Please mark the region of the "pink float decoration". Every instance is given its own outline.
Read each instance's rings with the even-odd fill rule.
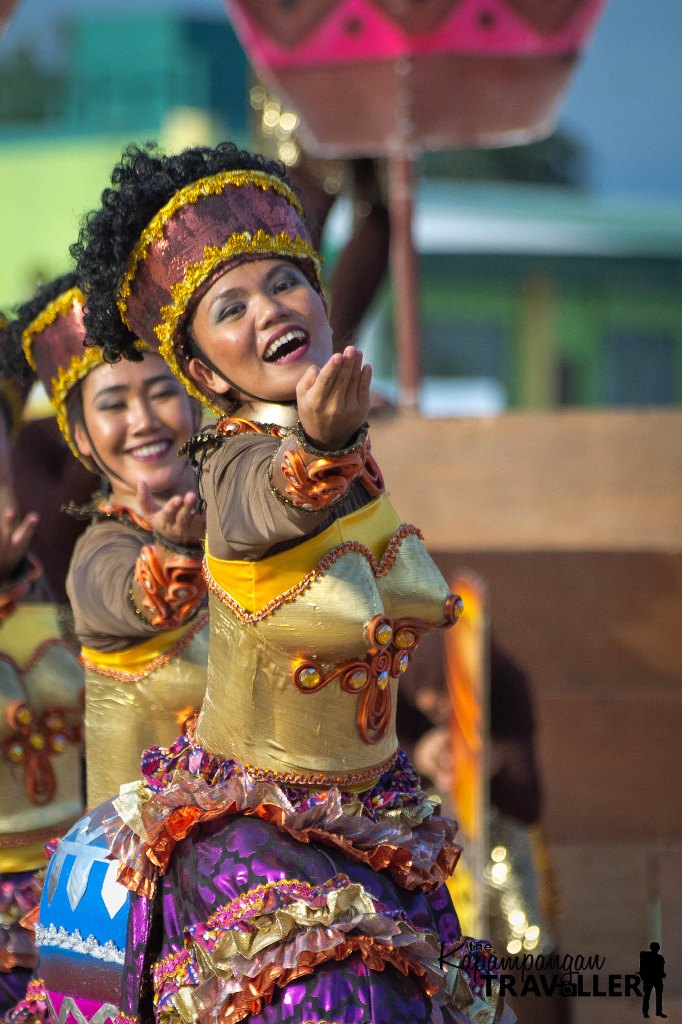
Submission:
[[[249,58],[268,85],[284,96],[301,117],[301,139],[310,151],[331,156],[397,153],[460,146],[512,144],[543,136],[553,129],[559,105],[579,55],[587,42],[605,0],[226,0],[227,8]]]

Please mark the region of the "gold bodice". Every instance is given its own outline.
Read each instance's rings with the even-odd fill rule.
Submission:
[[[4,747],[0,765],[0,871],[30,870],[45,864],[44,845],[47,839],[62,832],[82,812],[81,740],[83,673],[75,649],[61,638],[56,605],[25,602],[0,627],[0,742]]]
[[[205,692],[208,645],[207,615],[203,613],[188,624],[117,653],[107,654],[83,648],[82,655],[86,671],[85,700],[85,723],[87,779],[87,805],[92,807],[117,794],[121,785],[139,778],[141,753],[149,747],[171,745],[191,711],[200,707]]]
[[[234,758],[260,772],[296,777],[320,776],[319,782],[356,775],[359,783],[396,753],[395,711],[398,680],[422,631],[452,623],[448,587],[424,548],[417,528],[401,525],[385,494],[353,513],[334,521],[328,529],[293,548],[257,562],[226,561],[207,556],[211,633],[207,692],[196,733],[198,742],[217,755]]]

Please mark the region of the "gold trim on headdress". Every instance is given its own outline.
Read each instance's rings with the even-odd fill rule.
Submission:
[[[203,196],[220,194],[228,184],[237,187],[251,184],[260,188],[264,191],[271,189],[286,199],[304,219],[304,214],[300,203],[291,189],[280,179],[266,172],[251,170],[230,170],[200,179],[176,192],[172,197],[157,213],[145,228],[131,253],[126,271],[120,287],[117,303],[123,322],[130,328],[127,318],[127,303],[138,264],[144,257],[148,248],[153,242],[162,240],[164,226],[183,206],[194,203]]]
[[[93,369],[104,361],[101,349],[93,346],[84,350],[84,354],[74,356],[66,369],[60,366],[57,375],[50,381],[50,400],[56,411],[57,424],[64,438],[72,452],[78,459],[82,457],[71,435],[66,404],[66,398],[71,389]]]
[[[48,397],[56,412],[57,425],[68,446],[76,458],[83,459],[71,434],[66,403],[69,392],[97,366],[104,362],[102,350],[96,346],[89,346],[72,356],[66,366],[58,365],[56,375],[50,379]],[[37,372],[33,349],[35,339],[54,323],[59,316],[68,316],[75,304],[85,307],[86,299],[80,288],[74,287],[64,292],[48,303],[22,334],[22,347],[27,361],[33,370]],[[138,340],[134,344],[138,351],[151,351],[145,342]]]
[[[161,321],[154,329],[160,343],[159,352],[173,373],[183,384],[188,392],[218,415],[222,415],[225,411],[209,399],[183,370],[174,347],[174,336],[178,323],[185,314],[189,301],[196,290],[220,264],[242,255],[269,255],[310,260],[318,271],[320,260],[312,244],[297,236],[292,239],[284,231],[273,237],[260,230],[253,235],[249,232],[235,233],[224,246],[205,246],[203,259],[186,267],[184,278],[170,288],[174,302],[160,309]]]
[[[24,331],[22,335],[22,348],[26,359],[32,370],[36,371],[36,366],[32,351],[33,338],[56,320],[58,316],[67,314],[75,302],[79,302],[81,306],[85,304],[85,298],[80,288],[74,287],[61,294],[49,303],[45,307]]]

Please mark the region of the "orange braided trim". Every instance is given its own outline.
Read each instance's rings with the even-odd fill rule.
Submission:
[[[194,614],[204,597],[206,588],[202,575],[200,559],[169,552],[161,555],[156,545],[143,545],[135,564],[134,578],[143,590],[142,609],[151,626],[167,628],[182,625]]]
[[[398,749],[393,755],[378,765],[343,775],[333,775],[322,772],[307,773],[281,772],[274,770],[260,769],[245,763],[243,767],[251,777],[260,781],[272,781],[283,785],[306,786],[335,786],[340,789],[370,781],[381,776],[396,763],[400,752]]]
[[[367,864],[375,871],[387,870],[400,887],[411,890],[432,891],[442,884],[453,873],[461,852],[460,848],[454,843],[442,846],[437,856],[426,869],[415,865],[409,849],[385,842],[366,850],[355,846],[351,840],[322,828],[310,827],[295,829],[286,825],[286,812],[281,805],[264,802],[252,808],[244,808],[235,801],[206,809],[195,805],[179,807],[169,814],[153,844],[146,847],[146,857],[162,875],[166,873],[174,849],[197,825],[223,817],[240,814],[254,816],[271,823],[301,843],[317,843],[339,849],[352,860]],[[122,864],[117,876],[119,882],[129,889],[149,898],[155,891],[155,882],[138,871]]]
[[[84,669],[93,671],[99,674],[123,683],[134,683],[146,678],[163,666],[168,664],[180,655],[209,621],[209,612],[204,612],[197,619],[177,641],[166,651],[152,659],[143,670],[133,672],[105,667],[89,659],[81,654],[79,660]],[[192,713],[193,709],[189,709],[186,718]]]
[[[235,1024],[251,1014],[257,1014],[271,1003],[276,989],[282,989],[297,979],[311,975],[320,964],[332,961],[340,962],[358,952],[368,968],[375,971],[383,971],[388,964],[405,976],[413,975],[427,998],[431,998],[439,988],[429,980],[425,967],[411,958],[401,949],[378,942],[371,936],[358,935],[346,937],[339,945],[327,950],[301,952],[295,966],[288,968],[276,963],[270,965],[256,977],[248,979],[243,990],[228,997],[224,1003],[217,1018],[219,1024]]]
[[[403,540],[409,536],[415,536],[423,541],[423,535],[417,527],[409,524],[403,524],[393,535],[379,563],[370,548],[356,541],[347,541],[330,550],[313,570],[307,573],[300,582],[268,603],[261,609],[252,613],[246,612],[215,580],[210,574],[206,560],[203,565],[204,577],[209,591],[219,598],[222,603],[232,611],[243,624],[251,624],[260,621],[273,614],[278,608],[293,601],[329,570],[334,563],[348,553],[353,551],[363,555],[369,563],[375,578],[381,578],[386,576],[395,563]]]

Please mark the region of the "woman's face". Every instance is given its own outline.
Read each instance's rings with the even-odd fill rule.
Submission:
[[[287,260],[274,258],[243,263],[225,273],[215,282],[198,303],[191,325],[192,337],[201,351],[239,390],[269,401],[287,401],[295,399],[297,383],[311,365],[321,368],[332,355],[332,334],[323,300],[298,266]],[[189,361],[189,372],[200,385],[217,394],[225,394],[231,387],[201,361],[200,356]]]
[[[109,477],[114,495],[129,500],[136,497],[138,484],[144,480],[155,497],[166,497],[192,488],[192,471],[185,461],[177,456],[178,449],[197,428],[200,415],[197,407],[168,369],[160,356],[146,352],[141,362],[120,361],[114,364],[101,364],[92,370],[82,382],[83,423],[74,424],[74,438],[81,454],[90,459]]]

